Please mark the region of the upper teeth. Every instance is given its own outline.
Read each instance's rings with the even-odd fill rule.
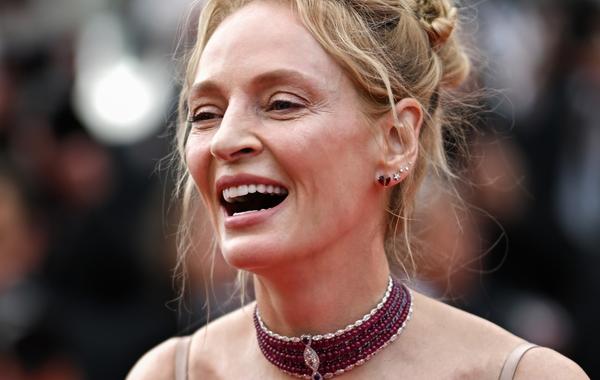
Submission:
[[[254,184],[235,186],[227,188],[222,191],[223,198],[228,202],[234,202],[236,198],[244,196],[250,193],[275,194],[287,194],[287,190],[285,188],[274,185]]]

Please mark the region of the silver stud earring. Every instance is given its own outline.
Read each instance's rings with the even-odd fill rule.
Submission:
[[[410,167],[413,164],[410,162],[408,162],[407,165],[406,165],[399,170],[402,172],[408,172]]]

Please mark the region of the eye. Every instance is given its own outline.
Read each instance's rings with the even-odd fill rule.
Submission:
[[[188,118],[188,122],[195,124],[204,124],[212,122],[222,118],[222,114],[220,112],[217,107],[211,106],[202,106],[197,109],[191,114],[190,114]]]
[[[188,120],[189,121],[193,123],[194,122],[198,122],[202,121],[211,120],[219,117],[219,116],[213,113],[209,112],[200,112],[193,115],[192,114]]]
[[[270,103],[268,110],[271,111],[281,111],[285,110],[298,108],[302,107],[302,105],[288,100],[276,100]]]
[[[306,102],[301,98],[293,94],[280,92],[272,96],[267,104],[266,108],[267,112],[284,113],[290,112],[304,108]]]

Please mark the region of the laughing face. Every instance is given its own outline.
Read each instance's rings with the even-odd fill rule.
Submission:
[[[375,182],[377,164],[381,158],[381,148],[362,112],[358,94],[344,71],[324,50],[289,9],[270,2],[253,2],[228,17],[210,38],[201,56],[188,102],[192,127],[186,146],[186,158],[189,170],[214,224],[221,250],[228,262],[239,269],[256,270],[305,259],[320,252],[334,250],[343,242],[364,235],[365,227],[382,221],[383,197]]]

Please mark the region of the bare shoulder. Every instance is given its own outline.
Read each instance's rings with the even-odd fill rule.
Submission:
[[[253,340],[253,303],[231,312],[206,325],[193,334],[191,343],[189,368],[190,378],[222,378],[232,364],[230,359],[235,356],[240,362],[245,355],[245,351],[251,346],[249,342]]]
[[[161,380],[165,379],[172,380],[174,376],[174,367],[176,347],[178,342],[181,338],[172,338],[155,347],[148,352],[143,356],[138,361],[131,370],[126,379],[129,380],[145,380],[150,379],[157,380]]]
[[[421,317],[419,323],[416,317],[414,322],[418,322],[418,329],[434,339],[435,353],[431,356],[436,358],[441,367],[454,367],[454,378],[479,379],[497,379],[506,359],[511,352],[525,341],[521,338],[486,320],[415,292],[415,314]],[[528,351],[521,360],[514,378],[518,380],[537,379],[566,379],[581,380],[589,379],[581,368],[571,360],[548,348],[537,347]]]
[[[489,321],[439,301],[433,299],[413,291],[415,300],[415,313],[420,310],[423,322],[428,330],[435,331],[447,341],[452,341],[454,345],[459,345],[479,351],[483,349],[483,352],[495,351],[503,354],[509,351],[517,345],[523,342],[523,340],[495,324]]]
[[[412,334],[407,334],[406,337],[415,337],[410,349],[420,348],[419,358],[422,358],[418,364],[419,368],[429,368],[427,378],[497,379],[501,371],[506,356],[517,346],[525,341],[498,326],[486,320],[413,291],[414,297],[414,305],[413,318],[408,326],[407,333],[412,330]],[[427,344],[419,343],[423,336],[428,336]]]
[[[241,344],[241,339],[248,337],[248,328],[252,322],[252,306],[246,306],[217,319],[196,331],[191,337],[189,356],[189,370],[190,378],[199,378],[191,374],[196,374],[201,378],[212,378],[223,371],[219,367],[220,363],[227,363],[231,354],[235,355],[235,347],[243,347],[248,345]],[[126,380],[174,380],[175,366],[175,358],[178,344],[183,338],[172,338],[155,347],[148,352],[137,362],[128,375]]]
[[[573,361],[555,351],[547,348],[539,347],[528,351],[523,357],[517,368],[514,379],[521,380],[547,378],[553,378],[569,380],[589,380],[589,378],[581,368]]]

